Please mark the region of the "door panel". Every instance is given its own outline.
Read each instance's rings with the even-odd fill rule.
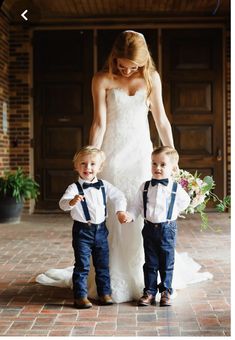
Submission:
[[[36,178],[40,184],[41,192],[36,208],[39,209],[57,209],[59,199],[68,185],[75,180],[76,175],[73,169],[72,158],[77,149],[88,142],[88,136],[92,118],[91,81],[93,73],[93,35],[92,31],[81,31],[77,30],[55,31],[41,31],[35,32],[34,39],[34,104],[35,168]]]
[[[163,41],[163,92],[165,107],[172,124],[175,146],[180,155],[180,167],[193,173],[196,170],[203,175],[212,175],[217,185],[215,191],[219,196],[223,197],[223,161],[217,155],[219,150],[223,150],[223,118],[222,85],[222,31],[218,29],[201,29],[196,30],[163,30],[162,43]]]
[[[180,82],[175,84],[172,90],[172,101],[174,104],[174,114],[177,115],[177,114],[181,115],[189,113],[194,114],[208,114],[212,113],[212,104],[211,100],[212,98],[211,94],[212,92],[210,83],[204,83],[200,82],[194,83],[186,82],[188,83],[178,81]]]

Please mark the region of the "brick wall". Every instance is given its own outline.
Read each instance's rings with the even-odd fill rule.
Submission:
[[[9,146],[9,131],[3,131],[3,114],[4,102],[7,106],[8,110],[8,115],[6,123],[9,127],[9,120],[8,122],[9,114],[9,85],[8,81],[9,59],[9,24],[8,20],[4,14],[0,10],[0,176],[2,175],[4,170],[9,168],[10,155]]]
[[[30,34],[28,29],[21,26],[16,26],[10,25],[5,15],[0,10],[0,32],[1,36],[0,45],[0,65],[1,69],[0,76],[0,176],[3,175],[4,170],[22,168],[26,174],[29,174],[31,166],[30,161],[30,133],[31,129],[30,110]],[[7,103],[7,117],[8,129],[5,134],[3,130],[3,102]],[[25,211],[32,210],[32,202],[25,202]]]
[[[21,26],[10,26],[8,20],[4,14],[0,10],[0,85],[0,174],[7,169],[15,169],[20,166],[26,173],[30,173],[30,94],[30,43],[29,30]],[[5,134],[3,130],[3,103],[7,103],[7,117],[8,129]]]
[[[30,173],[30,95],[30,37],[29,30],[20,26],[10,26],[10,33],[9,41],[10,49],[9,76],[9,93],[10,115],[9,119],[10,125],[10,165],[11,169],[15,169],[20,165],[26,173]]]

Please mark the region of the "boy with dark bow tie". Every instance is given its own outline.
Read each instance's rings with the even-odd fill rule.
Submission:
[[[106,215],[106,202],[108,198],[113,202],[117,216],[120,222],[122,221],[124,212],[126,211],[126,201],[125,197],[121,191],[108,182],[104,180],[97,179],[97,175],[102,169],[105,158],[104,152],[92,146],[86,146],[76,153],[73,159],[74,167],[79,176],[77,183],[70,184],[59,202],[60,208],[65,211],[70,211],[71,216],[74,221],[72,234],[73,238],[72,243],[75,257],[75,261],[72,280],[73,280],[74,304],[75,308],[89,308],[93,306],[87,297],[87,280],[90,267],[90,256],[92,258],[96,274],[96,283],[99,300],[102,305],[109,305],[113,303],[111,295],[109,263],[108,230],[105,223]]]
[[[144,226],[142,232],[145,256],[145,262],[143,267],[145,287],[143,291],[143,295],[138,302],[138,306],[147,306],[151,304],[155,304],[155,297],[158,290],[161,294],[160,306],[171,306],[170,296],[173,292],[172,287],[177,226],[176,220],[180,212],[186,209],[190,202],[190,197],[180,185],[171,179],[173,172],[177,170],[179,157],[176,150],[167,146],[163,146],[156,149],[152,152],[152,179],[142,184],[139,189],[135,200],[126,215],[125,222],[130,222],[135,219],[141,214],[144,219]],[[160,275],[161,282],[158,286],[158,271]]]

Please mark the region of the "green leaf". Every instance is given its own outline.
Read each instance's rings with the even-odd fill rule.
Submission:
[[[210,176],[206,176],[203,178],[203,182],[205,182],[210,185],[213,186],[214,185],[214,181],[212,177]]]
[[[25,174],[24,174],[22,169],[18,168],[15,172],[7,171],[5,172],[3,177],[0,178],[0,196],[10,196],[15,198],[17,202],[18,202],[34,198],[36,199],[39,194],[40,194],[39,189],[39,184],[36,182],[31,178]]]
[[[220,201],[216,206],[216,210],[219,212],[223,212],[228,208],[231,206],[231,196],[227,196],[222,199],[224,200],[220,200]]]

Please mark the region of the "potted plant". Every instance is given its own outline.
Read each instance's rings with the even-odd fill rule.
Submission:
[[[24,201],[31,199],[36,199],[39,194],[39,184],[29,177],[30,176],[25,175],[22,169],[18,168],[15,172],[6,171],[2,177],[0,177],[0,223],[15,223],[20,221],[20,219]]]

